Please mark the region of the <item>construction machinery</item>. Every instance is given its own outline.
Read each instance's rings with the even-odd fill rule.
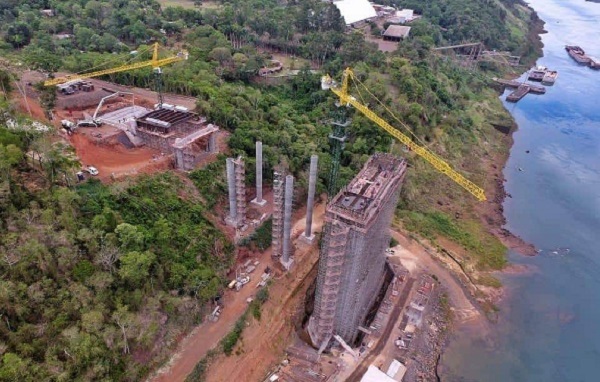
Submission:
[[[341,85],[333,80],[329,75],[323,76],[321,80],[323,90],[330,90],[339,97],[339,102],[340,106],[352,106],[388,133],[397,139],[406,146],[410,150],[424,159],[440,172],[446,175],[474,196],[480,201],[486,201],[484,190],[450,167],[450,165],[442,159],[426,148],[416,143],[407,135],[401,132],[392,126],[349,93],[349,81],[353,80],[355,84],[361,85],[370,95],[376,98],[359,80],[351,69],[347,67],[344,71]],[[394,117],[407,131],[411,130],[395,116]],[[382,102],[378,100],[381,105],[384,106],[389,113],[393,114]]]
[[[102,121],[97,118],[100,111],[105,101],[112,98],[119,96],[124,97],[122,96],[129,95],[132,97],[132,104],[135,105],[134,94],[129,92],[121,92],[119,91],[102,98],[97,107],[92,117],[87,117],[77,123],[77,127],[99,127],[102,125]]]
[[[159,59],[158,54],[159,44],[155,43],[153,46],[153,52],[152,59],[146,61],[122,65],[116,67],[85,73],[69,75],[46,80],[43,86],[51,86],[73,82],[81,81],[83,79],[97,77],[104,75],[116,73],[143,68],[148,67],[152,67],[155,75],[156,85],[156,90],[158,93],[159,105],[163,105],[162,86],[162,78],[161,80],[162,71],[161,67],[166,65],[185,60],[189,57],[187,51],[180,51],[177,55],[165,58]]]

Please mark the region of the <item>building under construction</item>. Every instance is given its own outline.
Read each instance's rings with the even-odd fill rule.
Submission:
[[[164,153],[173,154],[175,157],[176,167],[183,170],[192,170],[198,162],[213,153],[217,152],[216,135],[219,130],[217,126],[207,123],[206,119],[181,107],[167,107],[163,107],[149,112],[136,119],[136,128],[135,135],[142,138],[143,142],[148,146],[159,150]]]
[[[327,207],[325,219],[326,226],[321,249],[314,306],[314,310],[309,320],[308,330],[313,346],[324,350],[334,336],[350,344],[356,340],[359,328],[364,322],[383,284],[386,258],[385,251],[389,244],[390,238],[389,229],[407,166],[405,159],[388,154],[374,154],[355,178],[335,196]]]

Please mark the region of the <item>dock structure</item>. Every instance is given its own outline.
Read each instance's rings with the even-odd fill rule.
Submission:
[[[514,91],[505,98],[509,102],[517,102],[530,92],[531,89],[529,85],[523,84],[522,84]]]
[[[389,244],[389,229],[402,183],[407,169],[407,164],[404,159],[388,154],[374,154],[352,181],[334,197],[326,208],[325,225],[321,247],[313,312],[309,320],[307,328],[312,346],[322,351],[331,345],[331,339],[338,335],[347,344],[353,344],[383,282],[384,267],[386,260],[385,250]]]
[[[509,102],[517,102],[529,93],[541,95],[546,93],[546,87],[530,84],[522,83],[518,81],[514,80],[509,80],[498,78],[493,78],[494,81],[506,87],[511,88],[517,89],[507,96],[506,100]]]

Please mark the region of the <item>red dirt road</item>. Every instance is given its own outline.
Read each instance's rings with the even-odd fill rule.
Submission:
[[[148,378],[147,381],[162,382],[184,381],[187,375],[191,373],[196,364],[202,359],[209,350],[217,346],[219,342],[232,328],[237,320],[247,308],[246,299],[257,292],[256,285],[259,281],[260,275],[268,264],[273,269],[271,261],[271,253],[270,249],[256,258],[260,263],[256,270],[251,274],[251,281],[238,292],[227,290],[223,298],[224,308],[217,323],[208,321],[196,327],[181,343],[176,353],[167,364],[156,373]]]
[[[90,135],[92,132],[97,133],[100,129],[89,130],[89,131],[81,129],[69,139],[75,148],[77,154],[84,166],[89,165],[95,166],[99,172],[99,179],[108,180],[113,173],[118,177],[124,175],[132,175],[163,167],[168,162],[168,158],[163,157],[156,161],[152,158],[160,153],[146,147],[129,149],[116,142],[108,144],[97,144]]]
[[[260,374],[263,370],[273,360],[273,353],[263,359],[269,352],[263,348],[268,346],[266,334],[274,311],[282,311],[282,301],[278,298],[278,294],[290,293],[290,280],[285,276],[281,277],[279,265],[274,266],[271,259],[271,248],[257,257],[260,263],[256,271],[252,274],[250,283],[238,292],[227,290],[223,298],[224,307],[218,322],[207,322],[196,327],[179,345],[174,355],[166,365],[148,378],[146,382],[183,382],[192,371],[195,366],[206,354],[209,350],[216,347],[221,339],[232,329],[236,321],[243,313],[247,307],[246,299],[258,291],[255,287],[262,272],[267,265],[274,270],[276,280],[271,287],[269,300],[265,305],[264,313],[265,317],[259,330],[250,326],[250,332],[245,332],[244,338],[252,338],[256,336],[262,339],[258,359],[255,353],[241,361],[238,357],[234,362],[238,364],[235,368],[228,365],[212,365],[216,369],[211,371],[207,378],[222,381],[242,380],[229,377],[247,369],[249,364],[253,365],[254,372]],[[296,242],[304,228],[305,220],[304,209],[295,212],[294,217],[295,223],[292,230],[293,241]],[[318,204],[315,209],[313,221],[314,232],[320,230],[325,208],[323,204]],[[227,371],[223,372],[219,366],[224,366]],[[296,274],[297,282],[303,278]],[[283,325],[284,317],[279,317]],[[306,252],[307,247],[299,251]]]

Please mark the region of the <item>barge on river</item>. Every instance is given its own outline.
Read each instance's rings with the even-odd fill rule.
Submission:
[[[531,84],[527,84],[514,80],[509,80],[498,78],[493,78],[494,81],[506,87],[511,88],[515,88],[517,89],[507,96],[506,100],[509,102],[517,102],[529,93],[536,94],[545,94],[546,90],[543,86],[539,86]]]
[[[541,81],[542,84],[548,86],[550,86],[554,84],[558,76],[558,72],[556,71],[552,71],[548,70],[544,75]]]
[[[591,57],[586,55],[585,51],[579,46],[574,46],[568,45],[564,47],[568,53],[577,63],[585,65],[591,68],[596,70],[600,69],[600,60]]]
[[[533,81],[542,81],[544,77],[548,70],[545,66],[538,66],[530,71],[528,76],[528,80]]]

